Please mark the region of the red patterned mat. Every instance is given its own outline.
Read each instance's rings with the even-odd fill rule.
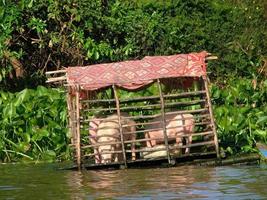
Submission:
[[[69,85],[80,85],[82,89],[87,90],[95,90],[104,87],[109,86],[114,84],[120,87],[127,89],[136,89],[152,82],[157,79],[161,78],[180,77],[199,77],[206,75],[206,71],[205,58],[208,54],[204,51],[199,53],[181,54],[174,55],[168,56],[148,56],[140,60],[128,61],[112,63],[100,64],[93,65],[81,67],[80,66],[67,68],[67,80]]]

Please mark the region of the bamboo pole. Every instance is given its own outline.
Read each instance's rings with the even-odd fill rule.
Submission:
[[[152,131],[160,131],[164,129],[160,128],[154,128],[152,129],[147,129],[136,131],[135,133],[151,132]],[[180,128],[187,127],[187,125],[184,125],[180,126],[175,126],[167,128],[165,129],[168,130],[174,129],[176,128]],[[195,125],[203,125],[212,124],[209,122],[204,122],[206,123],[201,122],[199,123],[195,123]],[[134,132],[124,132],[125,136],[127,134],[131,134]]]
[[[214,133],[214,142],[217,155],[218,158],[220,158],[218,142],[217,131],[216,133],[216,128],[214,120],[214,118],[212,110],[210,97],[209,92],[207,76],[203,76],[204,85],[206,93],[207,103],[210,116],[211,121],[212,129]]]
[[[180,114],[189,114],[206,112],[209,110],[205,108],[204,109],[188,110],[177,111],[171,112],[166,112],[165,115]],[[126,119],[131,119],[135,120],[142,119],[152,119],[159,116],[160,115],[156,114],[154,115],[143,115],[135,116],[123,117]],[[98,118],[98,120],[103,120],[106,118]],[[88,120],[83,120],[83,122],[86,122],[90,120],[90,119]]]
[[[184,92],[173,94],[164,95],[164,98],[170,98],[185,97],[199,95],[205,93],[205,91],[201,90],[197,91],[187,92]]]
[[[100,102],[105,103],[108,102],[106,103],[112,102],[116,102],[116,100],[114,99],[95,99],[91,100],[83,100],[80,102],[93,103],[91,104],[96,103],[102,103]]]
[[[219,58],[216,56],[209,56],[204,59],[206,60],[217,60]]]
[[[164,98],[162,92],[161,84],[160,79],[157,79],[158,88],[160,97],[161,107],[162,124],[163,128],[164,140],[165,146],[167,153],[167,155],[168,163],[171,164],[171,161],[169,149],[168,139],[166,127],[165,109],[164,104]]]
[[[69,129],[71,133],[71,143],[74,144],[75,144],[75,139],[76,141],[75,135],[75,131],[74,122],[73,122],[75,117],[75,113],[73,113],[73,109],[74,109],[72,104],[72,100],[71,91],[70,93],[71,88],[69,87],[66,89],[68,90],[67,97],[67,104],[69,123]]]
[[[162,130],[162,128],[157,128],[153,129],[146,129],[133,132],[126,132],[122,133],[125,135],[126,134],[138,133],[147,132],[153,131]],[[210,122],[197,122],[199,123],[194,123],[195,126],[204,125],[209,125],[212,123]],[[158,122],[146,123],[140,123],[136,124],[136,126],[141,125],[149,124],[148,125],[154,124],[158,124],[162,122],[160,121],[156,121]],[[180,128],[187,127],[187,125],[183,125],[179,126],[173,126],[165,129],[167,130],[176,128]],[[97,130],[103,130],[111,128],[114,128],[110,126],[109,128],[108,126],[104,128],[100,128]],[[123,126],[125,125],[121,126],[124,128],[125,127],[130,127],[130,125],[127,125]],[[173,120],[166,120],[166,122],[175,121]],[[87,130],[94,130],[91,128],[87,128],[89,129],[84,129]]]
[[[76,126],[76,152],[77,160],[77,164],[79,171],[81,168],[81,153],[80,132],[80,103],[79,99],[80,95],[80,90],[79,86],[76,86],[75,96],[76,98],[76,121],[77,119]]]
[[[192,144],[179,146],[179,148],[187,148],[201,146],[210,145],[214,145],[214,141],[209,141],[205,142],[200,142]],[[178,147],[173,147],[170,149],[174,149]]]
[[[209,152],[201,152],[191,153],[187,155],[179,155],[179,158],[191,156],[199,156],[203,155],[216,154],[216,151],[211,151]],[[136,153],[140,153],[143,152],[148,153],[152,152],[163,151],[167,149],[164,147],[160,148],[156,148],[146,149],[141,149],[135,150]],[[199,146],[210,145],[214,144],[213,141],[209,141],[211,142],[206,142],[198,143],[190,145],[184,145],[178,148],[183,148],[194,147]],[[129,161],[127,162],[132,163],[144,160],[154,160],[159,159],[156,157],[154,158],[141,158],[137,160],[133,161]],[[108,152],[105,152],[105,154],[118,153],[123,152],[121,151],[112,151]],[[90,153],[90,154],[83,155],[86,157],[91,157],[95,155],[94,153]],[[171,147],[171,149],[177,149],[177,147]],[[126,152],[131,152],[131,150],[126,150]]]
[[[58,70],[54,71],[49,71],[45,72],[46,75],[55,74],[62,73],[66,73],[66,70]]]
[[[145,116],[141,115],[137,116],[133,117],[134,116],[130,117],[126,117],[128,118],[124,117],[127,119],[138,119],[139,117],[140,116],[140,118],[145,118],[143,117],[147,118],[145,117],[150,118],[154,118],[159,116],[158,114],[156,115],[147,115]],[[211,115],[207,114],[202,114],[204,115],[199,115],[196,117],[197,116],[193,116],[198,119],[206,117],[208,117]],[[153,124],[156,122],[148,122],[146,123],[136,123],[137,127],[139,125],[144,125]],[[88,122],[93,119],[91,118],[84,120],[81,121],[86,123]],[[99,121],[102,121],[106,119],[107,118],[98,118]],[[175,120],[166,120],[166,122],[170,122]],[[168,115],[169,112],[165,112],[165,115]],[[128,127],[127,125],[123,125],[123,127]],[[203,110],[200,111],[209,111],[205,109]]]
[[[197,157],[201,156],[205,156],[215,154],[217,153],[213,151],[212,152],[196,153],[191,153],[187,155],[178,155],[180,156],[176,158],[184,158],[199,156]],[[161,160],[163,161],[162,157],[156,157],[154,158],[146,158],[138,159],[138,162],[153,161],[157,161]],[[196,164],[204,161],[201,160],[194,160],[191,162]],[[180,165],[184,165],[190,163],[187,161],[186,163],[184,162],[177,164]],[[129,161],[129,163],[134,163],[134,161]],[[174,157],[176,157],[175,155]]]
[[[199,90],[201,91],[186,92],[182,93],[174,94],[163,95],[164,98],[169,98],[184,97],[193,96],[203,94],[205,94],[205,90]],[[144,97],[140,97],[130,98],[122,99],[121,98],[120,103],[126,103],[138,101],[151,100],[159,99],[159,96],[146,96]],[[96,100],[82,100],[82,102],[96,103],[103,102],[103,103],[108,102],[114,102],[117,100],[113,99],[100,99]]]
[[[145,110],[149,110],[157,108],[161,108],[161,104],[149,104],[151,105],[134,106],[120,107],[120,110],[139,110],[137,109]],[[189,106],[202,103],[206,101],[204,100],[192,100],[194,101],[185,102],[181,102],[165,103],[165,108],[169,106],[175,106],[179,105],[184,106]],[[111,110],[115,111],[117,109],[115,108],[100,108],[102,109],[97,108],[93,108],[91,109],[86,109],[83,111],[107,111]]]
[[[201,146],[210,145],[214,145],[214,141],[209,141],[207,142],[201,142],[188,145],[185,145],[179,146],[179,150],[181,148],[185,148],[194,147]],[[137,152],[150,152],[159,151],[166,150],[166,148],[157,148],[159,149],[153,148],[149,148],[151,149],[139,149],[134,151]],[[177,147],[171,146],[170,145],[169,149],[177,149]],[[131,150],[126,150],[126,152],[131,152]]]
[[[254,153],[250,154],[241,155],[237,157],[236,156],[230,157],[225,158],[227,159],[220,159],[216,158],[208,159],[203,158],[203,156],[210,156],[215,154],[216,156],[216,151],[209,151],[211,152],[197,153],[191,153],[187,155],[181,155],[178,157],[173,156],[183,162],[180,162],[175,165],[178,166],[190,165],[201,166],[224,166],[231,165],[258,164],[261,162],[261,158],[259,154]],[[134,163],[138,163],[142,164],[147,162],[148,163],[151,161],[160,161],[164,162],[164,159],[161,157],[157,157],[153,158],[146,158],[138,159],[138,161],[128,161],[129,165]],[[96,169],[97,167],[108,166],[105,164],[100,165],[98,164],[91,164],[87,166],[85,166],[89,169]],[[193,158],[192,161],[188,161],[188,160],[183,158],[187,157],[186,158],[190,157]],[[69,168],[66,169],[75,169],[71,167]],[[200,159],[195,159],[197,157]],[[141,165],[139,166],[143,166],[145,165]]]
[[[171,112],[166,112],[165,115],[180,114],[185,114],[200,113],[207,111],[209,110],[205,108],[204,109],[188,110],[177,111]],[[154,118],[160,116],[157,114],[155,115],[150,115],[140,116],[142,115],[137,116],[123,117],[126,119],[149,119]]]
[[[200,136],[213,135],[213,131],[205,131],[207,132],[202,132],[190,134],[184,135],[178,135],[175,137],[169,137],[169,139],[173,139],[187,137],[193,136],[192,137]],[[100,145],[100,143],[92,145],[87,145],[80,147],[83,149],[91,148],[92,147],[96,147],[107,144],[110,145],[120,144],[120,142],[110,142],[108,143],[104,143],[106,144],[102,143]],[[150,141],[152,139],[138,139],[134,140],[127,140],[123,142],[126,144],[130,143],[129,144],[133,143]],[[159,139],[161,139],[160,137]]]
[[[113,88],[114,96],[116,101],[116,105],[118,118],[119,129],[122,148],[123,154],[124,164],[125,168],[127,168],[127,164],[126,155],[124,143],[123,132],[121,120],[120,106],[119,103],[120,103],[119,100],[116,86],[113,83]]]
[[[54,82],[65,81],[66,80],[66,76],[60,76],[62,77],[58,77],[48,78],[46,82],[46,83],[50,83]]]
[[[158,124],[160,122],[158,121],[153,121],[155,122],[150,122],[138,123],[134,124],[137,126],[148,125]],[[195,125],[203,125],[211,123],[209,122],[198,122],[200,123],[195,123]],[[168,123],[176,120],[166,120],[166,123]],[[128,127],[132,125],[130,125],[125,125],[122,127]],[[179,127],[185,127],[183,126],[176,126]]]

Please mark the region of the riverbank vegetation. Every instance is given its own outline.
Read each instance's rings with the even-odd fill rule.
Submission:
[[[65,97],[62,89],[46,89],[44,71],[59,69],[63,66],[84,65],[133,59],[140,59],[147,55],[166,55],[199,51],[205,50],[218,56],[219,60],[210,62],[208,70],[211,81],[211,89],[212,100],[221,147],[229,154],[234,154],[242,152],[255,152],[255,141],[267,142],[267,4],[262,0],[249,1],[225,0],[194,0],[182,1],[167,0],[163,1],[147,0],[137,0],[133,1],[123,0],[81,0],[77,1],[73,0],[22,0],[16,1],[2,0],[0,10],[0,126],[0,159],[6,162],[24,159],[29,160],[62,160],[69,159],[70,152],[68,146],[69,140],[67,128],[67,115]]]

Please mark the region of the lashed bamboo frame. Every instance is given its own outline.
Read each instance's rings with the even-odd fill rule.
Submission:
[[[173,114],[182,114],[191,113],[191,114],[195,113],[200,115],[194,117],[204,120],[207,116],[208,118],[206,122],[199,122],[194,125],[211,125],[210,115],[208,107],[206,105],[207,100],[197,101],[206,107],[200,109],[190,110],[182,110],[170,112],[167,112],[166,115]],[[187,97],[193,94],[198,96],[203,94],[205,97],[207,93],[204,89],[200,92],[196,91],[197,92],[188,92],[176,94],[166,95],[161,94],[163,98],[165,96],[168,98],[175,98],[176,96],[188,98]],[[178,137],[182,138],[192,136],[194,137],[199,136],[214,136],[213,131],[205,131],[181,136],[173,137],[168,137],[168,139],[175,139]],[[215,145],[214,141],[210,141],[206,142],[188,145],[184,145],[180,147],[181,149],[191,147],[206,145]],[[160,115],[157,114],[155,115],[149,115],[141,116],[143,115],[124,117],[130,119],[151,119]],[[108,144],[111,145],[118,144],[122,144],[120,140],[119,142],[114,142],[101,144],[87,145],[83,146],[82,149],[98,147],[99,146]],[[119,104],[124,101],[123,99],[119,101],[118,96],[116,91],[115,93],[115,98],[107,100],[110,102],[117,102],[116,107],[116,111],[118,110],[117,108],[121,108]],[[140,142],[145,142],[151,139],[137,139],[135,140],[123,141],[123,144],[128,144],[135,142],[135,143]],[[120,153],[124,154],[132,152],[129,150],[125,150],[124,146],[124,150],[118,151],[112,151],[103,153],[103,154]],[[157,129],[149,129],[136,131],[135,133],[143,133],[146,131],[151,131],[162,130],[162,127]],[[127,101],[144,101],[147,99],[142,97],[137,97],[137,98],[125,100]],[[134,152],[148,152],[159,151],[159,149],[153,150],[137,150]],[[107,102],[102,99],[98,100],[94,100],[90,103]],[[152,123],[146,122],[141,123],[136,123],[136,125],[147,125]],[[86,157],[91,157],[95,155],[94,153],[83,155]],[[127,163],[131,160],[125,160],[124,158],[123,163],[127,168]],[[80,120],[84,123],[88,123],[91,119],[86,119],[84,120]],[[183,102],[183,104],[187,104],[187,106],[191,106],[191,101],[186,103]],[[171,129],[180,127],[184,126],[180,126],[168,128],[164,126],[166,129]],[[122,134],[132,134],[132,132],[125,132]],[[98,118],[99,121],[107,119],[105,118]],[[154,122],[153,123],[162,123],[161,119],[160,121]],[[161,101],[163,105],[161,108],[164,107],[164,101]],[[109,110],[114,110],[114,108],[109,108]],[[160,99],[160,97],[155,97],[156,99]],[[169,122],[173,120],[168,120],[165,122]],[[107,129],[113,127],[104,127]],[[168,155],[169,158],[168,161],[172,161]],[[91,102],[86,100],[83,102]],[[125,125],[121,127],[128,127]],[[204,112],[206,114],[200,114]],[[164,149],[166,150],[166,146]]]
[[[83,149],[98,147],[100,144],[94,144],[87,145],[81,144],[81,137],[80,132],[82,127],[81,123],[88,123],[90,119],[82,119],[80,108],[81,104],[85,103],[89,104],[94,103],[115,103],[117,107],[111,108],[96,109],[90,107],[84,110],[88,112],[99,111],[116,111],[119,117],[120,137],[121,141],[117,142],[122,145],[122,151],[116,151],[116,153],[123,153],[123,163],[126,168],[128,163],[136,161],[126,160],[126,153],[131,153],[131,150],[126,150],[124,145],[135,142],[145,142],[150,139],[140,139],[124,141],[123,139],[122,130],[120,111],[148,110],[161,109],[162,120],[157,123],[167,124],[165,117],[165,106],[175,106],[179,105],[182,106],[195,105],[201,104],[206,106],[204,108],[193,110],[184,110],[172,112],[167,112],[166,114],[184,114],[188,113],[195,114],[200,114],[209,118],[206,122],[200,122],[196,125],[211,125],[211,130],[177,137],[202,136],[213,136],[213,141],[199,143],[187,145],[183,145],[179,148],[183,148],[206,145],[214,145],[217,157],[219,157],[218,136],[217,138],[216,128],[212,111],[211,102],[208,89],[208,81],[207,76],[202,76],[200,81],[203,81],[203,89],[201,90],[190,92],[184,92],[177,94],[163,94],[159,87],[159,95],[143,97],[138,97],[127,99],[118,99],[117,89],[115,85],[113,85],[114,98],[110,99],[94,99],[80,100],[80,85],[66,85],[68,90],[67,100],[69,123],[68,125],[72,134],[72,146],[75,147],[75,156],[78,168],[81,168],[83,162],[83,158],[95,156],[93,153],[82,155]],[[191,102],[180,102],[168,103],[164,102],[164,99],[173,99],[193,96],[196,95],[202,95],[204,99],[189,101]],[[132,106],[120,106],[120,104],[143,101],[145,100],[159,100],[161,103],[154,105]],[[171,160],[170,151],[173,147],[168,144],[168,139],[176,139],[174,138],[166,137],[167,128],[164,124],[163,128],[165,147],[167,153],[167,157],[169,164]],[[143,116],[136,116],[124,117],[130,119],[142,120],[151,119],[159,115],[147,115]],[[53,82],[65,80],[65,75],[58,78],[51,78],[46,82]],[[47,72],[47,75],[51,75],[59,73],[65,73],[64,69],[63,71]],[[148,152],[149,150],[136,149],[135,152]],[[150,124],[146,122],[144,123],[136,123],[136,125],[141,126]],[[215,56],[206,58],[206,60],[218,59]],[[135,133],[141,133],[149,130],[140,130]],[[160,81],[158,78],[157,83],[160,87]],[[124,134],[131,134],[131,132],[123,133]],[[138,159],[142,161],[147,159]],[[203,155],[206,153],[198,153]],[[73,97],[73,90],[75,94]],[[159,150],[152,150],[151,152]],[[115,152],[108,152],[113,153]]]

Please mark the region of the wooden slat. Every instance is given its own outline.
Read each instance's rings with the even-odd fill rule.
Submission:
[[[143,125],[151,125],[160,123],[160,121],[152,121],[154,122],[149,122],[139,123],[135,123],[136,126]],[[197,117],[194,116],[194,118],[198,118],[199,119],[204,118],[210,115],[206,114],[203,114],[205,115],[201,115]],[[178,120],[176,119],[172,119],[170,120],[166,120],[167,123],[172,122]],[[127,127],[131,125],[125,125],[122,127]],[[183,119],[191,119],[191,117],[189,118],[190,117],[186,118]]]
[[[195,113],[208,112],[208,109],[204,108],[202,109],[189,110],[185,110],[170,112],[166,112],[165,116],[166,115],[179,114],[191,114]],[[159,116],[159,114],[155,114],[157,115],[143,115],[135,116],[125,117],[125,119],[149,119],[154,118]]]
[[[160,79],[157,79],[158,88],[160,97],[161,112],[162,122],[163,129],[164,141],[165,146],[167,153],[167,158],[169,163],[171,163],[169,147],[168,138],[166,127],[167,123],[166,125],[165,110],[165,104],[163,95],[161,85]]]
[[[122,111],[131,110],[151,110],[156,108],[160,109],[161,104],[149,104],[151,105],[134,106],[120,107],[121,112]],[[190,106],[205,102],[205,100],[191,100],[193,101],[183,102],[179,102],[165,103],[165,107],[174,106],[179,106],[177,105],[184,106]],[[94,108],[90,109],[86,109],[82,110],[85,112],[92,111],[90,112],[99,111],[114,111],[117,109],[115,108]]]
[[[195,120],[196,119],[199,119],[207,117],[211,117],[210,116],[209,114],[203,114],[201,115],[194,115]],[[146,122],[142,123],[136,123],[136,126],[143,125],[155,124],[158,122]],[[80,119],[81,122],[86,123],[90,122],[90,121],[95,118],[92,117],[88,119],[83,120],[85,119]],[[102,121],[106,119],[107,118],[97,118],[97,120]],[[160,115],[146,115],[148,116],[152,116],[156,117]],[[165,122],[170,122],[175,120],[168,120]],[[123,125],[123,127],[128,127],[127,125]],[[151,118],[153,117],[148,117]]]
[[[220,155],[219,150],[218,139],[217,135],[216,128],[213,115],[211,103],[209,92],[208,84],[207,80],[208,81],[206,76],[203,76],[204,86],[205,88],[207,101],[209,113],[210,115],[212,127],[214,134],[214,141],[216,148],[217,156],[219,159]]]
[[[82,103],[102,103],[111,102],[109,103],[113,102],[116,102],[116,100],[114,99],[97,99],[93,100],[81,100]]]
[[[213,135],[213,131],[208,131],[204,132],[197,133],[182,135],[178,135],[175,137],[168,137],[168,139],[173,139],[187,137],[193,136],[192,137],[200,136],[211,135],[211,136]],[[125,143],[128,144],[126,143],[140,142],[150,141],[152,139],[138,139],[136,140],[128,140],[123,143]],[[153,140],[161,140],[160,138],[156,139],[153,138]]]
[[[170,151],[171,150],[178,149],[189,148],[199,146],[211,145],[213,144],[214,146],[214,141],[210,141],[206,142],[201,142],[188,145],[176,146],[177,147],[171,146],[169,146]],[[152,147],[151,149],[147,148],[148,149],[141,149],[135,150],[136,154],[138,152],[154,152],[159,151],[166,150],[165,146],[164,148],[159,148],[157,149]],[[130,150],[126,150],[127,153],[129,153],[132,151]]]
[[[213,144],[214,146],[214,141],[210,141],[206,142],[201,142],[188,145],[179,146],[179,148],[187,148],[194,147],[198,146],[211,145]],[[170,149],[174,149],[176,148],[172,148]]]
[[[110,154],[119,153],[123,153],[123,151],[108,151],[100,153],[103,155]],[[84,157],[91,157],[99,154],[97,153],[89,153],[91,154],[86,154],[82,156]]]
[[[76,133],[76,149],[77,161],[77,165],[80,170],[81,167],[81,147],[80,138],[81,140],[80,135],[80,122],[81,121],[77,120],[76,127],[77,128]],[[76,118],[79,119],[80,117],[80,105],[79,98],[80,94],[79,87],[77,86],[75,95],[76,97]]]
[[[203,90],[198,90],[200,91],[188,92],[184,92],[173,94],[164,95],[165,100],[166,99],[170,99],[179,97],[183,97],[196,96],[203,94],[205,94],[205,91]]]
[[[62,77],[58,77],[48,78],[46,82],[47,83],[49,83],[61,81],[65,81],[66,80],[66,76],[60,76]]]
[[[153,100],[157,99],[160,100],[159,96],[146,96],[144,97],[138,97],[130,98],[120,99],[120,102],[121,104],[126,103],[140,101],[149,100]],[[163,95],[164,98],[169,98],[184,97],[196,95],[205,94],[205,91],[203,90],[199,90],[201,91],[188,92],[184,92],[176,94],[173,94]],[[115,102],[115,99],[98,99],[96,100],[82,100],[82,102],[94,103],[105,102]]]
[[[48,71],[44,73],[47,75],[55,74],[62,73],[66,73],[66,70],[58,70],[54,71]]]
[[[173,139],[187,137],[193,136],[191,137],[202,136],[209,135],[213,136],[213,131],[208,131],[204,132],[194,133],[190,134],[178,135],[175,137],[168,137],[168,139]],[[99,143],[90,145],[86,145],[81,147],[83,149],[85,149],[93,147],[97,147],[105,145],[112,145],[121,144],[121,142],[119,141],[117,142],[113,142]],[[125,139],[124,144],[126,144],[141,142],[149,141],[152,139],[138,139],[134,140],[126,140]],[[153,140],[162,140],[162,138],[158,138],[158,139],[153,138]]]
[[[209,60],[217,60],[218,58],[218,56],[209,56],[204,59],[206,60],[208,61]]]
[[[116,101],[116,105],[118,117],[119,130],[120,134],[121,143],[122,147],[123,157],[125,168],[127,168],[127,162],[125,149],[124,142],[123,132],[122,128],[121,119],[120,106],[119,97],[118,99],[117,89],[115,85],[113,85],[113,89],[114,95]]]

